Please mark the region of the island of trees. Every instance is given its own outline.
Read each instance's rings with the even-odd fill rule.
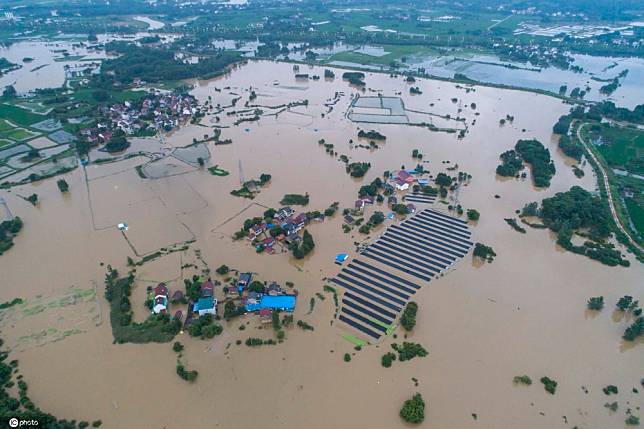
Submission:
[[[15,217],[11,220],[3,221],[0,225],[0,255],[1,255],[13,246],[13,238],[20,232],[23,227],[23,223],[20,217]]]
[[[557,193],[552,197],[543,200],[540,208],[535,204],[527,205],[522,212],[522,216],[537,216],[541,218],[543,225],[557,234],[557,243],[564,248],[575,253],[584,255],[610,266],[618,265],[629,266],[629,261],[623,258],[622,254],[612,244],[607,241],[613,228],[613,223],[607,206],[601,199],[580,187],[574,186],[569,191]],[[578,245],[572,242],[573,234],[585,239],[584,243]]]
[[[510,177],[518,177],[519,173],[524,167],[524,162],[530,164],[533,180],[536,187],[549,187],[551,178],[555,175],[556,170],[553,161],[551,160],[549,150],[544,147],[542,143],[535,139],[530,140],[519,140],[516,144],[514,150],[510,150],[503,153],[500,156],[502,163],[497,168],[495,172],[501,176]]]

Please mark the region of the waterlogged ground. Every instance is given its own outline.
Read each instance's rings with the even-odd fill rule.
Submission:
[[[465,138],[405,125],[367,125],[388,137],[376,151],[358,147],[358,125],[344,118],[352,97],[359,92],[341,80],[339,69],[334,80],[295,80],[291,64],[253,61],[216,80],[196,83],[194,94],[203,102],[226,106],[240,96],[236,106],[163,138],[135,140],[129,152],[143,155],[117,162],[92,165],[65,175],[72,192],[62,196],[53,180],[0,192],[15,215],[22,217],[26,226],[15,241],[15,247],[0,258],[0,302],[20,297],[27,303],[3,313],[2,332],[29,381],[32,400],[56,416],[87,420],[102,419],[107,428],[257,427],[315,428],[344,427],[401,428],[398,410],[403,400],[420,391],[428,404],[425,427],[444,428],[623,428],[626,409],[642,406],[641,396],[630,392],[642,376],[642,344],[624,344],[620,337],[628,322],[613,311],[615,301],[626,293],[641,299],[642,264],[613,269],[557,248],[549,231],[529,229],[526,235],[514,231],[503,221],[524,204],[579,185],[594,191],[596,182],[588,165],[584,179],[577,179],[551,133],[553,123],[570,108],[558,100],[531,93],[475,87],[470,91],[446,82],[417,80],[422,95],[411,96],[404,79],[368,73],[366,95],[401,95],[407,109],[439,114],[465,117],[469,129]],[[411,150],[419,149],[433,175],[454,164],[474,177],[458,194],[458,203],[481,211],[481,219],[471,226],[473,239],[492,246],[498,255],[492,264],[473,263],[470,254],[453,270],[415,295],[420,307],[417,327],[410,339],[429,348],[430,356],[382,368],[379,357],[389,350],[393,338],[355,352],[331,323],[335,309],[330,293],[309,313],[309,301],[338,270],[332,259],[338,252],[354,253],[354,242],[366,239],[356,232],[343,234],[340,215],[309,227],[317,246],[311,256],[299,263],[286,254],[258,255],[246,241],[233,242],[230,237],[245,219],[277,206],[284,193],[310,193],[309,210],[324,209],[337,200],[341,207],[352,207],[358,188],[388,170],[416,166]],[[187,250],[175,252],[139,267],[132,300],[137,321],[145,318],[145,287],[165,280],[173,291],[193,272],[186,264],[215,268],[221,264],[258,274],[262,280],[293,281],[299,294],[295,317],[316,327],[313,332],[288,327],[286,343],[254,349],[234,343],[252,337],[272,338],[270,330],[259,330],[255,315],[226,324],[223,335],[201,342],[180,334],[187,366],[200,372],[196,384],[188,384],[175,374],[176,356],[169,345],[113,345],[102,288],[107,263],[125,273],[127,259],[194,240]],[[550,148],[557,170],[549,190],[536,190],[528,180],[498,180],[494,173],[500,153],[512,147],[519,138],[537,138]],[[232,145],[207,144],[211,157],[207,162],[231,173],[221,178],[186,163],[185,172],[153,180],[141,178],[133,168],[158,157],[169,162],[169,152],[213,133],[213,125],[222,127],[221,139],[232,139]],[[253,114],[226,115],[227,110],[245,110],[251,87],[264,114],[280,111],[278,106],[307,99],[309,104],[234,126],[238,118]],[[273,177],[253,201],[228,194],[244,180],[258,178],[262,172]],[[364,179],[350,179],[338,157],[344,153],[352,160],[372,163]],[[597,315],[585,312],[588,296],[605,295],[607,307]],[[560,383],[554,396],[547,394],[537,380],[546,374]],[[512,377],[528,373],[535,383],[530,387],[513,387]],[[600,390],[610,383],[619,386],[619,395],[608,398]],[[40,204],[35,208],[18,196],[40,195]],[[319,140],[334,144],[337,157],[326,153]],[[611,415],[603,403],[618,400],[619,411]],[[300,72],[323,76],[323,69],[300,67]],[[499,118],[514,115],[514,123],[499,127]],[[325,104],[338,92],[339,99],[331,112]],[[130,229],[123,235],[115,225],[127,222]],[[356,353],[349,364],[342,360],[345,352]],[[68,306],[73,290],[84,291]],[[107,155],[92,153],[93,160]]]

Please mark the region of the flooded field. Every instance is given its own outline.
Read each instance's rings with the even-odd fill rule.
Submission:
[[[631,257],[631,268],[609,267],[558,248],[548,230],[529,229],[525,235],[515,232],[503,220],[525,205],[577,185],[594,192],[597,183],[588,164],[582,167],[587,175],[579,180],[558,148],[551,126],[571,107],[556,99],[531,93],[416,79],[421,95],[411,95],[404,78],[367,72],[365,93],[339,78],[344,70],[335,69],[335,79],[296,79],[290,63],[250,62],[213,81],[195,81],[194,96],[214,107],[198,125],[187,126],[161,138],[134,138],[128,152],[113,157],[95,150],[91,160],[112,158],[113,162],[93,163],[65,175],[71,191],[63,195],[52,180],[0,191],[14,215],[22,217],[26,226],[15,239],[15,246],[0,257],[0,303],[20,296],[26,303],[1,313],[0,328],[29,384],[30,398],[42,408],[62,418],[100,419],[107,428],[257,427],[313,428],[348,427],[401,428],[398,412],[402,401],[419,391],[427,401],[425,428],[623,428],[624,410],[642,406],[642,394],[631,393],[642,376],[642,343],[626,343],[620,338],[628,322],[612,310],[618,298],[626,294],[640,298],[644,268]],[[279,252],[273,255],[257,253],[247,240],[233,241],[231,237],[249,217],[260,215],[268,207],[278,208],[284,194],[310,194],[307,210],[323,210],[333,203],[352,208],[359,188],[387,171],[413,167],[419,162],[410,155],[415,148],[423,153],[423,167],[434,175],[456,166],[473,177],[450,202],[480,211],[480,220],[467,226],[469,240],[492,246],[498,255],[492,264],[479,264],[468,252],[459,263],[420,288],[413,298],[419,305],[418,323],[409,340],[425,345],[430,356],[382,368],[380,358],[396,340],[389,335],[358,352],[340,335],[344,332],[334,321],[335,307],[331,295],[322,291],[325,280],[341,272],[333,258],[342,251],[355,260],[357,244],[373,241],[388,228],[409,229],[393,218],[366,236],[355,230],[344,234],[340,214],[308,226],[317,246],[303,262]],[[175,374],[176,356],[169,344],[113,345],[108,303],[102,296],[107,264],[125,274],[128,256],[136,260],[162,249],[177,250],[137,267],[132,299],[136,320],[145,318],[146,287],[163,281],[174,291],[204,263],[213,270],[220,265],[255,273],[262,281],[293,282],[298,294],[295,318],[314,326],[314,332],[288,327],[284,344],[253,348],[235,342],[249,337],[272,338],[252,314],[224,323],[224,334],[203,341],[179,334],[187,366],[200,372],[195,384],[186,383]],[[349,107],[357,95],[401,98],[406,110],[427,112],[424,121],[440,124],[446,115],[463,118],[468,130],[464,136],[406,124],[358,123],[346,118]],[[501,180],[494,175],[500,153],[514,147],[517,139],[536,138],[550,149],[557,171],[548,189],[534,189],[530,180]],[[233,196],[229,192],[266,172],[273,177],[253,200]],[[363,178],[351,178],[339,156],[372,164]],[[610,384],[619,385],[619,412],[609,413],[602,388]],[[387,137],[373,149],[358,137],[358,130],[375,130]],[[597,315],[586,313],[587,298],[603,294],[608,306]],[[190,149],[180,149],[213,134],[217,128],[230,145],[205,141]],[[538,380],[546,374],[560,383],[554,396],[545,392]],[[535,382],[531,387],[513,386],[512,377],[527,373]],[[446,213],[446,205],[416,197],[416,204]],[[300,66],[299,73],[324,76],[324,68]],[[21,198],[37,192],[40,202],[36,207]],[[365,208],[367,218],[374,210],[389,211],[384,203]],[[231,173],[225,176],[210,174],[206,168],[214,166]],[[507,114],[514,116],[514,122],[498,125]],[[318,142],[334,145],[331,156]],[[343,353],[355,353],[350,363],[343,362]],[[117,229],[119,222],[128,224],[127,232]],[[309,312],[309,299],[316,298],[315,308]],[[395,241],[408,236],[394,232]]]

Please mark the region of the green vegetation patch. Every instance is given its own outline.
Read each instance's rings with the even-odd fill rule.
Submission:
[[[0,117],[5,118],[16,124],[23,126],[29,126],[37,122],[43,121],[44,116],[33,113],[25,109],[18,107],[14,105],[4,103],[0,103]]]
[[[305,195],[297,194],[285,194],[280,203],[284,205],[308,205],[309,201],[309,195],[307,192]]]
[[[591,126],[590,134],[591,138],[596,142],[599,151],[610,166],[623,169],[633,173],[643,175],[644,173],[644,131],[628,127],[619,127],[603,124]]]
[[[613,222],[607,206],[600,198],[577,186],[573,186],[569,191],[556,193],[553,197],[543,200],[538,214],[544,224],[558,235],[557,243],[564,248],[575,253],[584,255],[610,266],[622,265],[629,266],[628,260],[624,259],[619,251],[611,243],[606,241],[610,234],[613,227]],[[573,234],[577,234],[589,239],[580,245],[575,245],[572,241]]]
[[[148,343],[152,342],[161,343],[172,341],[181,328],[181,324],[179,320],[171,318],[169,314],[152,315],[142,323],[132,322],[132,312],[130,300],[131,290],[134,280],[132,272],[126,277],[119,278],[117,271],[108,266],[108,270],[105,280],[105,297],[110,303],[110,320],[115,343]]]
[[[550,181],[556,172],[554,164],[550,157],[550,151],[544,147],[542,143],[534,139],[532,140],[519,140],[515,146],[515,149],[521,156],[526,163],[530,164],[534,184],[538,187],[547,187],[550,185]]]
[[[213,175],[218,176],[222,176],[220,177],[226,176],[230,174],[228,171],[218,168],[217,164],[216,166],[210,167],[209,166],[208,171]]]
[[[20,232],[23,227],[23,223],[20,217],[16,217],[11,220],[0,222],[0,255],[1,255],[8,250],[13,246],[13,238]]]
[[[404,402],[399,414],[402,419],[406,422],[414,424],[418,424],[424,421],[425,416],[424,412],[425,408],[425,404],[424,401],[419,393],[417,393],[410,399]]]
[[[367,342],[354,336],[347,333],[343,333],[342,332],[341,337],[352,344],[356,346],[362,347],[368,344]]]

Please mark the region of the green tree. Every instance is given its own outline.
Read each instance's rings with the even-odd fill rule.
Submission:
[[[69,186],[67,182],[63,179],[59,179],[57,182],[57,185],[60,191],[64,193],[67,193],[69,190]]]
[[[598,297],[593,297],[589,298],[587,304],[587,308],[590,310],[601,310],[604,306],[604,297],[602,296],[596,296]]]
[[[418,424],[424,421],[425,415],[424,416],[425,403],[420,393],[418,393],[410,399],[405,401],[400,411],[400,417],[405,421],[409,423]]]
[[[626,311],[630,306],[633,300],[632,296],[625,295],[620,298],[617,303],[617,308],[623,311]]]
[[[383,223],[385,219],[385,215],[380,211],[375,211],[371,216],[369,220],[369,223],[374,226]]]
[[[396,360],[396,356],[395,354],[391,352],[387,352],[387,353],[383,355],[381,359],[381,363],[383,367],[387,368],[391,367],[392,363]]]
[[[4,88],[2,96],[5,98],[15,98],[17,94],[17,92],[14,86],[13,85],[9,85]]]
[[[406,306],[402,314],[400,321],[402,327],[407,331],[411,331],[415,327],[416,321],[416,317],[418,309],[418,306],[416,302],[410,301]]]
[[[264,293],[265,287],[263,283],[259,281],[256,280],[252,282],[251,283],[248,288],[249,291],[259,293]]]
[[[467,215],[468,219],[474,221],[478,221],[480,217],[480,214],[477,210],[473,209],[468,209],[467,211]]]

